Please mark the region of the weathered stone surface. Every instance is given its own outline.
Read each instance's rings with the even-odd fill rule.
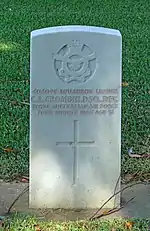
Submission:
[[[122,44],[120,32],[116,30],[95,27],[77,26],[59,27],[49,28],[33,31],[31,35],[31,99],[30,150],[31,154],[30,171],[30,206],[37,208],[97,208],[114,192],[115,186],[120,174],[121,124],[121,74]],[[120,203],[119,195],[104,207],[112,208]],[[120,187],[118,182],[117,189]]]
[[[130,188],[129,188],[122,193],[123,201],[127,201],[133,197],[135,197],[135,198],[132,202],[128,203],[125,207],[118,212],[109,216],[103,217],[106,218],[114,218],[122,216],[123,217],[127,217],[148,218],[150,217],[150,184],[140,184]],[[19,199],[16,203],[12,209],[12,212],[15,211],[34,214],[38,216],[39,218],[51,220],[59,220],[63,221],[68,220],[85,219],[90,217],[96,210],[92,210],[88,209],[84,210],[53,210],[47,209],[49,210],[43,210],[29,209],[29,192],[27,192],[21,197]],[[24,189],[28,186],[28,184],[18,183],[4,183],[0,182],[0,216],[4,215],[6,212],[8,208],[13,201],[22,191]],[[122,185],[123,188],[126,185]]]

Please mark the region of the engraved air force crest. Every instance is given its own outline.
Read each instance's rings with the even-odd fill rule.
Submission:
[[[94,73],[96,69],[96,54],[90,49],[88,45],[84,44],[82,44],[77,40],[73,40],[71,44],[72,45],[65,45],[60,48],[57,53],[53,55],[54,61],[54,65],[55,71],[57,75],[63,82],[68,83],[84,83],[90,79]]]

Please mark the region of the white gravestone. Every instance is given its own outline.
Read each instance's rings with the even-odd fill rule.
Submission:
[[[31,68],[30,108],[30,207],[35,208],[98,208],[114,193],[115,187],[118,191],[120,187],[120,181],[116,184],[120,175],[121,147],[121,81],[122,59],[122,41],[120,32],[117,30],[86,26],[61,26],[36,30],[31,33]],[[111,200],[105,207],[112,208],[120,204],[120,195]]]

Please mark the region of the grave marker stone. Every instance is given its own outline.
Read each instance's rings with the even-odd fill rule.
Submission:
[[[61,26],[36,30],[31,33],[30,74],[31,81],[30,92],[30,201],[30,207],[35,208],[97,208],[101,206],[107,198],[114,193],[115,188],[119,191],[120,185],[120,180],[116,188],[116,184],[120,175],[121,143],[121,81],[122,59],[122,41],[120,32],[117,30],[87,26]],[[120,194],[109,202],[105,207],[112,208],[120,203]]]

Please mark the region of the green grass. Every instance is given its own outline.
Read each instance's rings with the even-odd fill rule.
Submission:
[[[133,231],[148,231],[149,229],[150,220],[134,219],[124,219],[120,218],[120,219],[97,221],[89,222],[90,221],[85,221],[65,222],[56,222],[52,221],[48,222],[44,221],[40,221],[35,217],[30,216],[23,214],[17,214],[12,217],[8,218],[9,219],[4,220],[4,224],[3,228],[0,228],[0,231],[8,230],[15,231],[21,231],[19,230],[28,231],[88,231],[125,231],[129,230],[126,226],[127,222],[133,223],[133,225],[131,229],[130,230]]]
[[[123,137],[122,148],[122,174],[138,172],[142,174],[150,173],[150,160],[129,158],[127,154],[127,149],[132,146],[136,153],[146,153],[150,152],[150,86],[148,62],[149,62],[148,41],[150,26],[149,28],[150,16],[149,12],[150,6],[150,1],[146,0],[75,0],[71,1],[67,0],[45,0],[41,1],[37,0],[32,1],[26,0],[1,0],[0,5],[0,13],[1,17],[0,30],[0,61],[1,65],[0,72],[0,131],[0,146],[3,148],[10,147],[14,149],[14,152],[7,152],[0,149],[0,178],[7,179],[11,179],[19,174],[28,174],[28,163],[29,155],[28,151],[29,141],[29,106],[24,104],[12,102],[10,101],[29,102],[29,56],[30,34],[31,30],[59,25],[69,25],[77,24],[99,26],[117,29],[121,31],[123,38],[123,80],[129,83],[128,87],[123,88],[122,125],[122,133]]]

